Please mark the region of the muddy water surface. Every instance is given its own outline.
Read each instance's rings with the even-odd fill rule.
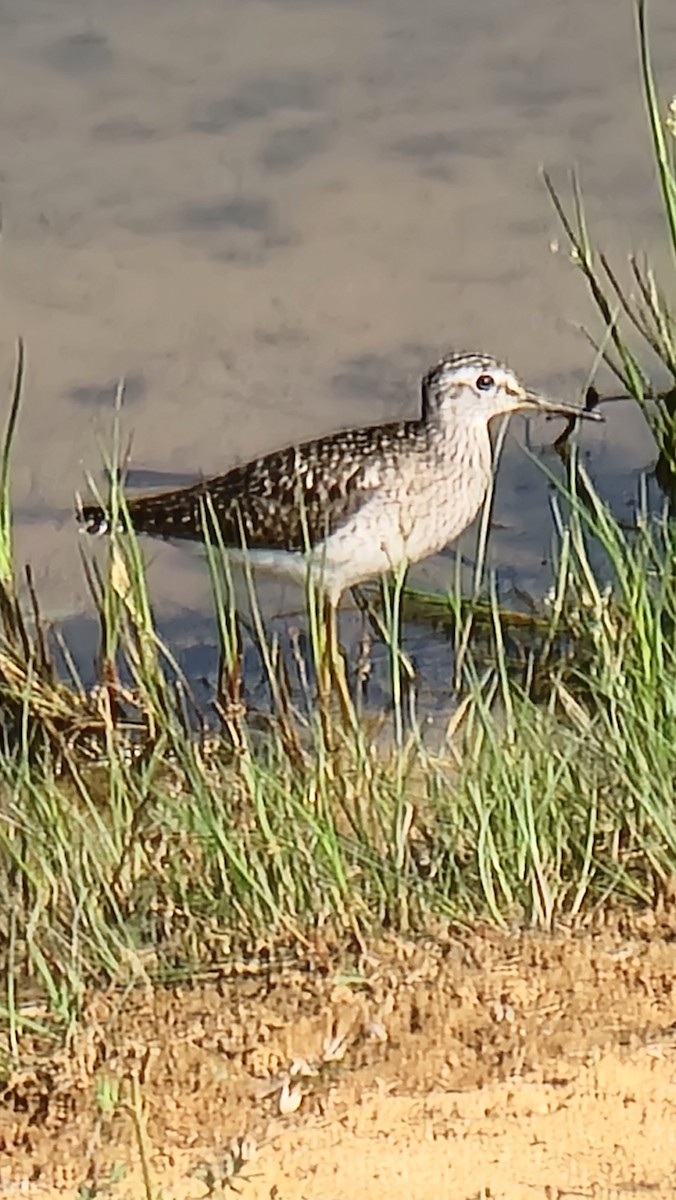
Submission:
[[[647,154],[631,4],[608,0],[541,5],[528,0],[311,3],[298,0],[119,0],[113,5],[93,0],[5,0],[0,9],[0,125],[3,240],[0,268],[0,371],[9,388],[16,336],[27,339],[28,376],[14,472],[18,555],[32,563],[45,610],[67,621],[86,656],[88,602],[71,509],[87,471],[100,475],[100,442],[109,443],[114,384],[126,377],[125,433],[133,437],[131,466],[136,483],[173,482],[208,473],[296,438],[415,411],[419,375],[448,346],[486,349],[508,359],[532,382],[573,396],[585,380],[592,356],[574,324],[593,319],[582,283],[549,244],[559,231],[538,176],[539,165],[580,167],[595,231],[617,261],[640,244],[660,256],[661,227]],[[515,419],[499,482],[493,557],[508,579],[533,590],[545,588],[551,529],[545,484],[520,450],[527,426]],[[204,566],[188,551],[147,543],[153,594],[165,628],[177,644],[202,646],[209,604]],[[594,474],[620,511],[634,501],[638,473],[652,463],[653,449],[640,417],[629,405],[617,407],[604,428],[582,431]],[[670,96],[676,19],[673,0],[653,0],[650,11],[656,65]],[[447,554],[420,568],[416,577],[443,586],[453,562]],[[555,427],[532,421],[527,435],[535,447],[551,442]],[[289,602],[271,589],[272,608]]]

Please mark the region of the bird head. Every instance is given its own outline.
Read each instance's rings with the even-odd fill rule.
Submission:
[[[424,377],[422,383],[423,416],[444,422],[462,422],[464,427],[487,424],[494,416],[518,411],[532,411],[559,415],[569,418],[581,417],[596,420],[602,419],[597,412],[547,397],[526,387],[510,368],[490,356],[470,353],[452,353],[443,357]]]

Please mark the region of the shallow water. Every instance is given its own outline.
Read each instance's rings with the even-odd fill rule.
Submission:
[[[537,172],[543,162],[564,182],[567,167],[580,167],[594,232],[615,261],[643,246],[660,262],[661,223],[648,159],[631,5],[609,0],[543,5],[531,0],[485,0],[480,6],[442,0],[313,3],[296,0],[115,0],[6,0],[0,9],[0,120],[3,233],[0,303],[0,367],[9,390],[16,336],[27,339],[28,375],[14,466],[18,558],[32,563],[45,612],[65,621],[80,660],[90,657],[87,592],[78,557],[82,544],[71,516],[73,492],[100,470],[100,445],[109,443],[115,382],[126,377],[125,433],[132,437],[132,469],[141,484],[216,472],[245,457],[325,430],[415,412],[419,376],[445,347],[486,349],[508,359],[530,382],[572,397],[585,383],[592,356],[575,324],[595,320],[581,280],[550,244],[560,233]],[[546,589],[552,528],[544,479],[521,451],[526,429],[532,446],[547,446],[561,426],[516,419],[500,471],[491,558],[506,582],[537,593]],[[198,555],[147,542],[152,592],[163,626],[196,675],[211,663],[207,574]],[[593,476],[620,514],[631,510],[639,473],[652,464],[654,449],[639,413],[628,403],[609,410],[606,426],[581,431]],[[676,19],[673,0],[651,0],[650,15],[655,64],[670,96]],[[444,587],[453,559],[443,554],[417,570],[415,579]],[[265,607],[284,612],[289,598],[264,584]]]

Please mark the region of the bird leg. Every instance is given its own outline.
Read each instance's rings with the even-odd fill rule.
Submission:
[[[318,695],[320,706],[327,706],[333,691],[337,699],[342,720],[346,727],[353,726],[355,718],[354,705],[349,691],[344,656],[338,642],[337,625],[337,607],[330,599],[324,599],[323,606],[322,635],[320,641],[320,653],[318,667]]]

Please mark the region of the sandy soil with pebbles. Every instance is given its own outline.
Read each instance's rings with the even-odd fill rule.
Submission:
[[[671,1198],[676,1190],[676,986],[676,955],[672,915],[650,915],[580,936],[450,932],[425,945],[387,942],[362,955],[338,958],[314,952],[302,970],[290,965],[196,986],[89,997],[82,1027],[66,1053],[44,1057],[9,1081],[0,1110],[0,1195],[74,1195],[143,1196],[139,1146],[144,1146],[152,1195],[187,1198],[226,1193],[230,1183],[251,1200],[436,1197],[514,1200],[576,1196],[613,1199],[638,1194]],[[113,1080],[119,1089],[114,1104],[104,1106]]]

